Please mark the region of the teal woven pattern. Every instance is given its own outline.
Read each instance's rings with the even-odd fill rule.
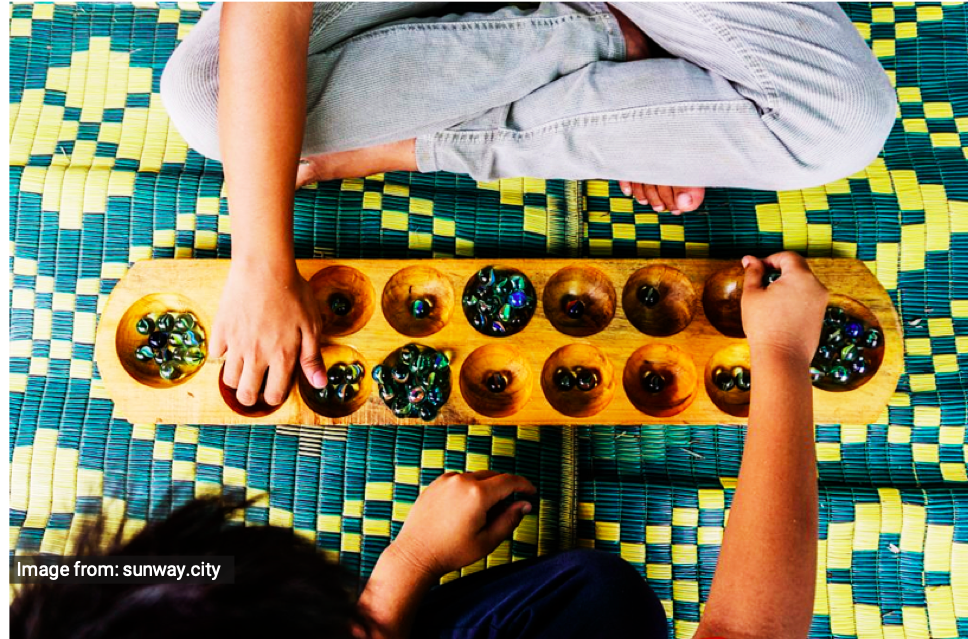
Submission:
[[[11,487],[10,538],[15,552],[64,552],[79,525],[100,512],[135,529],[192,496],[225,490],[256,499],[245,520],[293,527],[362,577],[399,527],[420,487],[445,470],[492,468],[522,473],[539,483],[541,504],[507,545],[473,569],[552,551],[577,532],[578,543],[620,553],[638,566],[666,603],[677,637],[692,630],[709,584],[743,443],[743,429],[722,426],[578,428],[577,468],[570,430],[553,427],[346,428],[236,427],[131,424],[115,418],[93,363],[94,328],[106,297],[131,263],[140,259],[229,256],[230,234],[220,166],[190,151],[169,123],[157,95],[164,61],[202,13],[191,2],[156,6],[16,4],[11,8]],[[866,261],[894,298],[906,325],[906,370],[890,407],[874,425],[819,425],[817,435],[823,496],[819,594],[813,637],[968,637],[968,555],[966,449],[968,342],[968,15],[963,4],[848,4],[846,8],[899,87],[900,118],[881,158],[863,172],[823,187],[788,193],[712,190],[702,215],[658,215],[620,195],[615,183],[526,180],[479,184],[463,176],[390,174],[301,190],[296,197],[296,238],[299,257],[706,255],[728,257],[792,248],[810,255],[855,256]],[[577,509],[570,507],[577,474]]]

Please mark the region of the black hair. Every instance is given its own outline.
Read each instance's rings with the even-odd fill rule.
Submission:
[[[310,542],[295,535],[291,529],[267,526],[243,526],[229,520],[232,513],[245,505],[222,498],[194,500],[174,511],[168,519],[146,527],[126,543],[121,543],[121,531],[105,546],[105,525],[102,518],[83,532],[77,546],[76,555],[137,556],[234,556],[235,584],[120,584],[100,585],[47,582],[22,586],[10,607],[11,637],[27,639],[187,639],[221,637],[291,637],[319,639],[352,639],[355,629],[367,627],[356,608],[356,586],[343,569],[325,559]]]

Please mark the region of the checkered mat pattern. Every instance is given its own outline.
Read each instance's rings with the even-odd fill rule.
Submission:
[[[132,262],[144,259],[229,257],[231,239],[220,166],[189,149],[169,122],[157,94],[161,72],[170,53],[202,14],[196,3],[113,5],[16,4],[10,8],[11,460],[10,542],[14,552],[64,552],[82,524],[101,512],[132,531],[168,513],[169,502],[225,490],[258,500],[244,515],[246,522],[290,526],[364,578],[423,486],[445,470],[492,468],[525,474],[539,485],[540,507],[499,551],[468,571],[577,544],[620,553],[640,569],[666,604],[675,636],[689,636],[708,590],[742,451],[744,429],[727,426],[367,428],[233,427],[133,424],[115,418],[92,360],[97,312]],[[519,179],[482,184],[453,174],[389,174],[301,189],[296,198],[296,234],[299,257],[529,256],[736,256],[792,248],[810,255],[855,256],[865,261],[889,291],[905,321],[906,370],[888,409],[875,424],[817,426],[822,489],[821,556],[813,637],[968,637],[968,394],[968,11],[961,3],[844,5],[897,85],[900,105],[896,127],[881,157],[863,172],[823,187],[790,193],[710,190],[703,213],[676,218],[633,203],[609,183]]]

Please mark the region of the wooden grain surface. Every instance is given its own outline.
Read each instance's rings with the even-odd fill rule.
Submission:
[[[182,301],[198,316],[209,336],[229,266],[226,260],[155,260],[136,263],[112,293],[101,316],[97,332],[96,359],[103,382],[116,407],[116,414],[136,423],[244,424],[249,423],[296,424],[541,424],[746,423],[746,417],[731,414],[716,406],[706,389],[707,364],[724,349],[745,344],[745,339],[725,336],[709,323],[702,304],[705,281],[722,269],[735,268],[738,262],[706,259],[656,260],[519,260],[445,259],[437,260],[299,260],[299,271],[308,279],[325,267],[342,264],[364,273],[366,278],[344,277],[353,286],[370,286],[369,321],[355,333],[324,339],[327,344],[355,348],[362,356],[367,373],[395,350],[412,341],[449,353],[453,369],[451,398],[433,422],[395,418],[376,393],[375,383],[359,411],[333,420],[316,413],[302,400],[298,383],[293,383],[286,401],[276,409],[253,416],[238,413],[227,405],[219,389],[221,359],[211,358],[188,380],[175,386],[148,385],[135,379],[122,365],[118,344],[124,341],[123,356],[130,359],[129,342],[117,338],[123,315],[147,296]],[[819,279],[834,293],[850,297],[868,309],[879,322],[885,337],[882,364],[866,384],[847,393],[814,389],[815,422],[865,424],[877,420],[894,391],[903,366],[901,324],[885,290],[862,262],[849,259],[820,258],[808,260]],[[528,326],[513,336],[498,339],[477,333],[466,320],[460,302],[465,285],[481,267],[513,267],[527,274],[537,291],[538,308]],[[692,359],[697,378],[695,397],[677,414],[657,416],[637,409],[623,388],[623,371],[633,353],[651,342],[673,346]],[[561,333],[550,323],[541,302],[546,284],[559,270],[577,265],[598,270],[588,278],[600,296],[602,273],[614,288],[615,316],[602,332],[578,338]],[[474,412],[462,395],[460,377],[462,366],[475,349],[490,344],[501,344],[517,354],[515,365],[528,367],[531,390],[517,411],[499,418]],[[554,409],[542,390],[542,370],[552,353],[572,343],[595,347],[611,369],[593,401],[602,410],[582,417],[567,416]],[[667,295],[676,312],[691,306],[693,318],[683,330],[662,338],[641,333],[627,318],[622,293],[628,279],[642,269],[661,265],[680,270],[694,289]],[[428,267],[438,272],[442,281],[431,287],[424,280],[414,285],[436,291],[453,290],[453,307],[443,328],[428,336],[410,338],[397,332],[387,320],[382,307],[383,289],[395,274],[412,265],[422,267],[409,271],[428,278]],[[576,280],[573,269],[568,277],[581,295],[581,275]],[[400,277],[391,286],[399,295]],[[588,349],[578,348],[566,352],[580,354]],[[577,394],[568,404],[582,401]]]

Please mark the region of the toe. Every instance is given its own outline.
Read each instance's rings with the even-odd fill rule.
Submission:
[[[626,196],[632,196],[632,186],[631,182],[627,181],[619,181],[619,186],[622,193]]]
[[[654,211],[659,212],[664,212],[666,208],[659,195],[657,187],[654,185],[646,185],[645,191],[648,201]]]
[[[310,159],[301,159],[298,165],[296,180],[296,189],[319,181],[316,175],[315,166]]]
[[[674,187],[673,190],[676,202],[677,208],[684,212],[696,210],[703,201],[706,190],[702,187]]]

